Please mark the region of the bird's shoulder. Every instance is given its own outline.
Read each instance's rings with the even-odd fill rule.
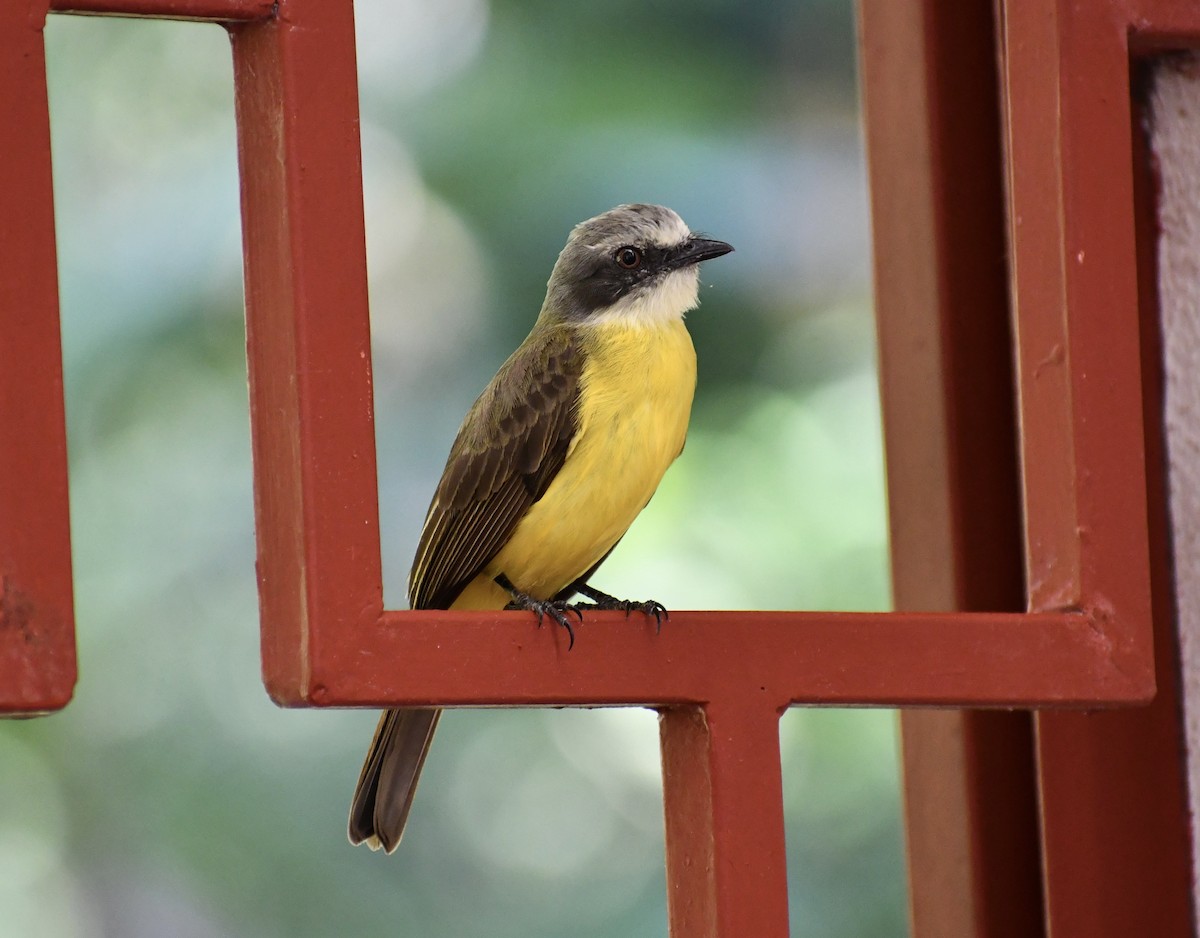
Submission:
[[[550,452],[574,434],[580,380],[586,351],[572,329],[564,326],[536,329],[505,362],[468,412],[452,447],[438,491],[439,498],[448,506],[460,506],[486,498],[512,476],[536,476]]]

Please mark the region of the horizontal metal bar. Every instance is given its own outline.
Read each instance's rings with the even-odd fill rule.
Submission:
[[[102,15],[225,22],[241,22],[267,19],[273,15],[278,5],[274,0],[51,0],[50,7],[52,12],[73,14]]]
[[[778,708],[793,704],[854,706],[1069,707],[1141,703],[1153,696],[1153,672],[1129,666],[1085,614],[758,612],[676,612],[657,634],[653,620],[611,612],[587,614],[570,651],[565,630],[549,621],[540,629],[531,613],[515,612],[388,611],[377,620],[314,647],[306,673],[265,675],[271,695],[282,704],[328,706],[511,706],[674,705],[751,697]]]

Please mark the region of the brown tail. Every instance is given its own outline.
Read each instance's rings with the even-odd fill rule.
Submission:
[[[422,768],[441,713],[440,709],[408,709],[388,709],[382,715],[363,766],[352,801],[348,829],[351,844],[366,843],[373,851],[382,847],[388,854],[394,851],[402,837]]]

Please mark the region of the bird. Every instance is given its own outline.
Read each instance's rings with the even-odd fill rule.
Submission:
[[[409,608],[471,610],[524,609],[552,619],[569,632],[569,650],[576,640],[570,617],[592,608],[643,612],[660,626],[668,611],[656,601],[620,600],[591,586],[589,580],[651,498],[665,472],[684,447],[696,383],[696,354],[683,316],[699,304],[699,264],[734,251],[728,243],[693,233],[675,211],[658,204],[623,204],[575,225],[552,270],[542,307],[529,335],[503,364],[463,419],[426,516],[408,581]],[[437,707],[385,710],[375,732],[353,795],[348,827],[349,841],[392,853],[402,838],[419,777],[441,714]],[[571,603],[580,594],[592,602]]]

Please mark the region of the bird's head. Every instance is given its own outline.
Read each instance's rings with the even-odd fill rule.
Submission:
[[[551,273],[542,316],[579,324],[617,321],[651,324],[680,318],[698,303],[699,263],[733,251],[729,244],[693,234],[677,213],[666,207],[646,204],[621,205],[575,226]]]

